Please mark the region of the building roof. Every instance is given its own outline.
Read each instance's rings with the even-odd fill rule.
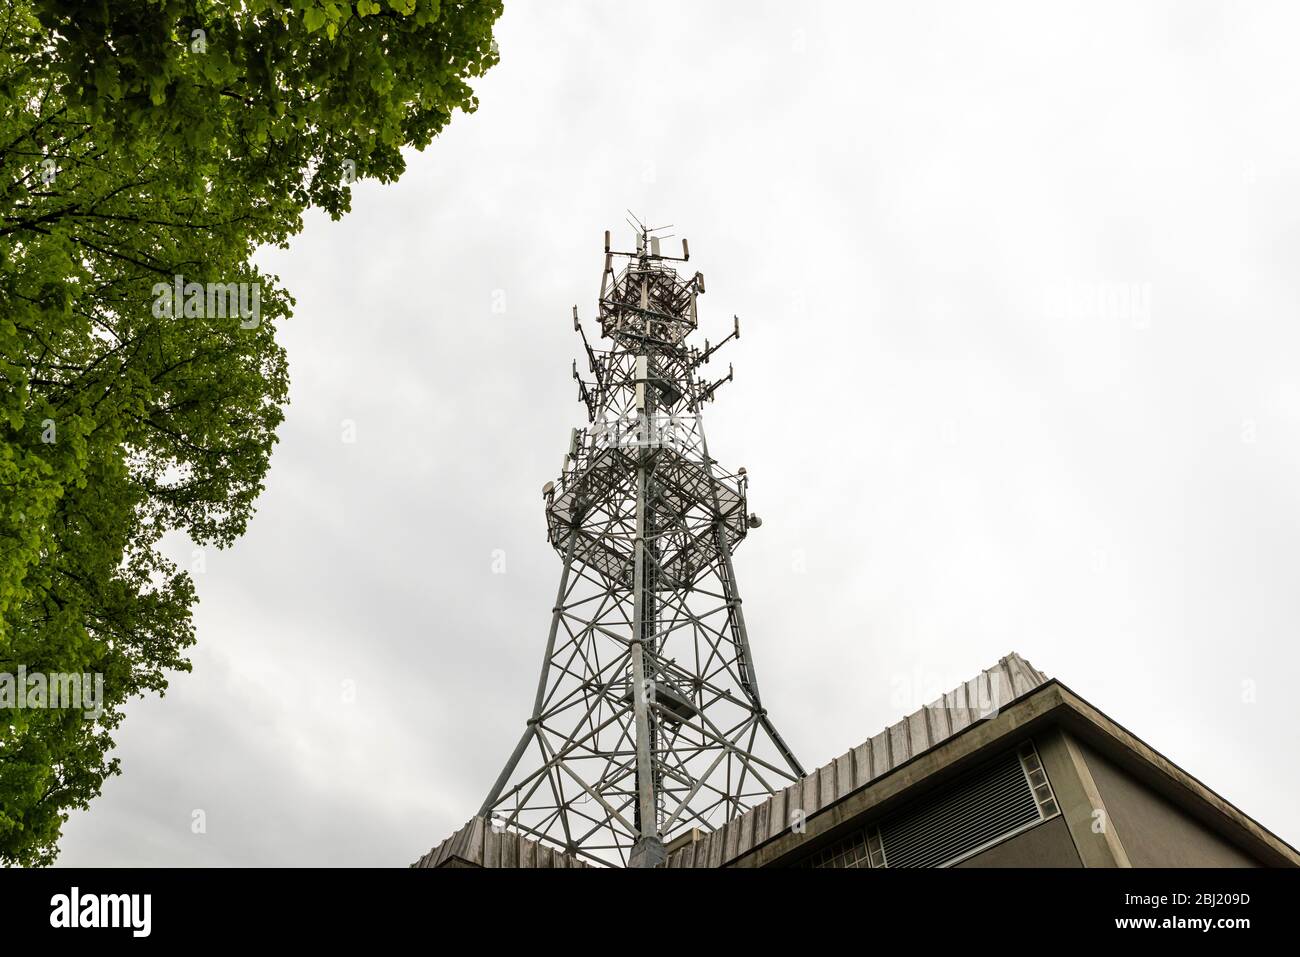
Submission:
[[[432,868],[462,866],[489,868],[585,868],[589,865],[575,856],[532,840],[509,830],[496,828],[486,819],[475,816],[451,836],[433,848],[410,867],[415,868]]]
[[[858,821],[886,813],[918,792],[958,774],[1014,740],[1053,726],[1062,728],[1130,772],[1147,787],[1260,862],[1270,866],[1300,866],[1300,852],[1055,679],[1047,677],[1013,653],[977,677],[882,732],[714,832],[699,834],[694,843],[671,849],[666,867],[780,867],[800,857],[809,847]],[[792,826],[794,820],[803,820],[799,831]],[[1114,834],[1114,827],[1106,829],[1108,841]]]

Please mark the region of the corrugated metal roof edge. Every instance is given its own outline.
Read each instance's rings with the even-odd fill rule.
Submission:
[[[997,715],[998,711],[1047,683],[1049,678],[1013,651],[993,666],[796,782],[715,831],[702,833],[699,839],[671,853],[663,867],[721,867],[754,848],[791,830],[800,821],[859,789],[883,777],[974,724]]]
[[[449,837],[409,866],[413,868],[438,868],[455,859],[471,866],[490,868],[586,868],[590,865],[571,854],[533,840],[508,829],[495,829],[486,819],[476,816]]]

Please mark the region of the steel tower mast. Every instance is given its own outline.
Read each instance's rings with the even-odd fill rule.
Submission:
[[[705,291],[702,273],[683,279],[673,264],[690,260],[685,239],[680,258],[661,253],[661,236],[637,221],[635,252],[613,251],[606,231],[598,319],[609,348],[592,348],[573,307],[574,328],[581,336],[591,380],[572,369],[590,426],[574,430],[559,478],[543,488],[549,540],[564,560],[535,701],[524,733],[479,811],[498,825],[604,863],[654,867],[663,859],[665,845],[694,828],[713,830],[802,775],[804,770],[776,731],[760,699],[731,553],[760,520],[747,512],[746,470],[727,473],[709,456],[700,409],[732,375],[709,382],[700,371],[720,347],[739,335],[739,320],[724,341],[700,349],[684,341],[697,326],[697,297]]]

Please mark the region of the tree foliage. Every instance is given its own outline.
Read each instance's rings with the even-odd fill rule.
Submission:
[[[478,107],[469,83],[497,61],[491,33],[501,2],[266,0],[11,0],[0,16],[0,673],[103,674],[104,710],[94,721],[75,709],[0,707],[0,863],[49,863],[69,808],[84,808],[118,766],[109,755],[126,700],[165,689],[168,670],[187,670],[195,592],[189,575],[158,552],[161,536],[179,530],[200,545],[226,546],[244,531],[264,482],[288,387],[286,357],[275,341],[275,326],[291,315],[292,297],[250,262],[260,244],[285,245],[312,206],[338,217],[350,208],[350,182],[364,176],[390,182],[404,171],[402,147],[424,148],[458,110]],[[255,318],[158,309],[158,284],[255,284],[261,308]]]

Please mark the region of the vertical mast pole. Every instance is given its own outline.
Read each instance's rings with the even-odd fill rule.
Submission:
[[[635,526],[633,592],[633,639],[631,647],[634,717],[636,727],[638,816],[640,835],[629,862],[635,867],[653,867],[663,859],[664,854],[658,831],[658,806],[651,740],[651,706],[649,695],[653,693],[652,680],[647,679],[646,646],[654,654],[654,608],[648,597],[648,534],[654,526],[648,514],[648,473],[650,468],[649,357],[644,341],[634,360],[634,404],[638,420],[637,465],[637,498],[635,508]],[[641,279],[642,309],[648,305],[648,276],[643,272]],[[643,235],[638,252],[645,250],[645,240]]]

